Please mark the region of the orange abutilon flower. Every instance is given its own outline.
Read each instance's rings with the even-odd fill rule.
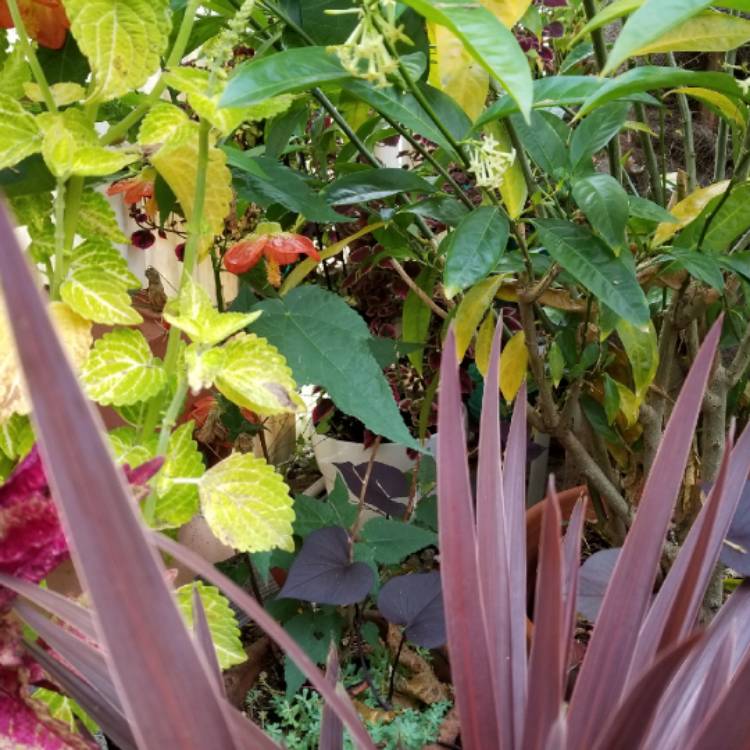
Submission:
[[[153,170],[149,168],[134,177],[122,179],[110,185],[106,192],[110,196],[119,194],[123,194],[124,201],[128,206],[143,200],[147,201],[145,207],[147,215],[151,218],[156,214],[157,205],[154,196],[154,184],[155,174]]]
[[[302,235],[282,231],[278,223],[263,223],[258,225],[255,232],[229,248],[223,258],[225,268],[232,273],[239,275],[245,273],[257,265],[261,258],[265,258],[269,283],[277,287],[281,284],[280,266],[296,262],[301,255],[306,255],[318,261],[320,256],[310,239]]]
[[[59,49],[64,45],[67,31],[70,25],[63,5],[62,0],[19,0],[18,4],[20,13],[29,36],[37,41],[41,46],[53,49]],[[8,29],[13,28],[14,24],[9,11],[6,0],[0,0],[0,28]]]

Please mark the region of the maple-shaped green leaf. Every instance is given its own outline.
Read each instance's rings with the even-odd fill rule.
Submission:
[[[60,113],[45,112],[37,116],[36,122],[43,132],[42,154],[47,166],[53,174],[60,178],[66,178],[70,175],[87,176],[104,176],[118,171],[128,164],[138,159],[138,154],[107,148],[100,146],[93,124],[88,121],[82,110],[72,107]]]
[[[182,330],[195,343],[210,345],[216,344],[245,328],[258,317],[258,313],[220,312],[215,309],[206,290],[188,278],[183,283],[179,297],[168,304],[164,311],[164,318],[169,324]]]
[[[168,86],[186,95],[191,108],[202,118],[207,120],[225,136],[231,134],[242,122],[263,120],[285,112],[291,105],[294,99],[293,95],[285,94],[270,98],[258,104],[244,107],[219,107],[219,101],[227,84],[223,78],[215,80],[209,93],[210,75],[209,71],[192,67],[180,67],[167,73],[164,77]]]
[[[154,357],[144,336],[140,331],[128,328],[121,328],[106,334],[96,341],[84,366],[81,377],[89,396],[98,403],[105,405],[125,405],[147,400],[160,392],[166,383],[166,373],[160,360]]]
[[[223,669],[227,669],[235,665],[244,663],[248,658],[243,648],[240,636],[240,631],[235,614],[228,601],[217,588],[197,581],[184,585],[176,590],[176,594],[178,605],[187,626],[192,630],[193,624],[193,586],[197,587],[198,592],[206,617],[219,665]]]
[[[23,456],[31,449],[35,440],[34,433],[27,415],[13,414],[11,417],[0,424],[0,451],[9,459],[14,461]]]
[[[86,189],[82,196],[77,218],[76,233],[85,239],[105,239],[115,243],[126,243],[127,239],[120,227],[114,210],[103,194],[91,189]]]
[[[144,118],[139,135],[139,144],[146,146],[157,147],[150,156],[151,162],[174,193],[187,220],[192,221],[199,148],[199,123],[187,120],[186,114],[173,105],[163,104]],[[225,152],[210,143],[208,154],[208,162],[205,180],[210,187],[207,193],[201,219],[199,253],[201,259],[207,253],[214,236],[222,232],[225,218],[229,214],[233,195],[231,174],[227,166]]]
[[[22,107],[20,103],[6,94],[0,94],[0,170],[13,166],[27,157],[39,151],[42,146],[42,133],[34,117]]]
[[[225,356],[221,369],[216,373],[214,384],[221,393],[238,406],[245,407],[261,415],[271,415],[286,412],[295,412],[304,408],[304,402],[296,391],[297,386],[286,360],[278,350],[265,339],[253,334],[240,334],[222,346]]]
[[[49,87],[52,98],[55,103],[58,107],[64,107],[79,101],[84,98],[86,92],[83,86],[79,84],[71,82],[58,82]],[[40,86],[33,82],[24,82],[23,89],[26,97],[35,102],[40,103],[44,103],[44,96]]]
[[[108,101],[140,88],[160,66],[160,59],[166,49],[169,33],[168,0],[66,0],[65,7],[71,26],[71,31],[80,49],[87,58],[93,74],[93,86],[89,97],[96,101]]]
[[[235,453],[209,469],[200,480],[199,491],[202,512],[214,535],[226,544],[240,551],[259,552],[278,547],[289,551],[293,550],[292,525],[294,520],[293,501],[289,494],[289,489],[279,474],[263,460],[250,454]]]
[[[142,441],[137,430],[129,425],[112,429],[107,435],[114,454],[116,463],[120,465],[126,464],[131,468],[135,468],[150,460],[155,456],[158,438],[155,434]]]
[[[180,480],[196,479],[204,473],[205,469],[202,456],[193,437],[195,426],[194,422],[190,421],[178,427],[170,436],[164,464],[155,477],[152,485],[157,495],[155,510],[155,527],[178,527],[188,522],[199,511],[199,500],[197,483],[181,482]]]
[[[107,242],[89,240],[75,249],[66,278],[60,289],[62,299],[82,317],[95,322],[105,324],[136,324],[142,322],[142,316],[132,307],[130,295],[127,290],[140,287],[140,281],[128,269],[126,261],[120,253]]]
[[[24,87],[27,82],[31,80],[31,69],[26,60],[23,48],[20,44],[14,44],[13,48],[5,59],[0,70],[0,90],[5,95],[14,99],[20,99],[24,94]]]

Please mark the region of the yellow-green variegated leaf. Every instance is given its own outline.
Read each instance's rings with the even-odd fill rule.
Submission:
[[[13,461],[25,455],[32,447],[35,440],[33,431],[28,416],[17,414],[13,414],[10,418],[0,424],[0,451],[9,459]]]
[[[192,221],[199,148],[199,124],[187,120],[184,113],[172,105],[162,104],[145,118],[139,133],[139,142],[146,146],[159,146],[150,157],[150,161],[174,193],[188,221]],[[199,257],[204,257],[215,235],[220,234],[223,228],[224,220],[229,213],[233,197],[231,174],[226,164],[226,154],[221,150],[210,144],[208,155],[206,182],[210,187],[206,194],[200,229]]]
[[[673,222],[662,222],[656,228],[652,242],[653,247],[661,245],[698,217],[711,200],[725,191],[729,184],[730,180],[722,180],[706,187],[696,189],[685,198],[673,206],[668,210],[677,221]]]
[[[242,122],[263,120],[285,112],[291,105],[294,99],[293,95],[285,94],[268,99],[258,104],[244,107],[228,107],[220,108],[218,104],[226,84],[225,80],[219,78],[213,84],[213,91],[209,94],[210,73],[206,70],[190,67],[180,67],[166,73],[164,78],[168,86],[185,94],[191,107],[199,116],[212,124],[223,136],[230,135]]]
[[[169,28],[166,0],[66,0],[65,5],[67,14],[71,23],[71,31],[80,49],[87,58],[93,74],[93,87],[89,96],[95,101],[108,101],[140,88],[160,67],[160,59],[168,44]]]
[[[13,48],[4,61],[0,73],[0,90],[6,96],[16,99],[21,98],[24,94],[24,87],[27,82],[31,80],[31,71],[25,56],[23,48],[20,44],[14,44]]]
[[[128,328],[121,328],[106,334],[97,340],[81,373],[82,380],[90,397],[98,403],[105,405],[121,406],[147,400],[160,392],[166,383],[166,374],[160,360],[154,357],[144,336],[140,331]]]
[[[471,120],[475,120],[483,110],[489,89],[489,76],[485,69],[475,61],[471,54],[467,51],[462,41],[443,26],[428,22],[428,30],[431,46],[430,84],[442,90],[458,103]]]
[[[105,239],[115,243],[126,243],[127,239],[120,227],[114,210],[104,195],[92,189],[86,189],[82,196],[77,218],[76,233],[86,239]]]
[[[515,25],[522,17],[531,4],[532,0],[481,0],[481,4],[495,15],[509,28]]]
[[[0,170],[13,166],[27,157],[39,151],[42,146],[42,134],[33,116],[25,110],[20,103],[3,92],[0,96]]]
[[[136,324],[142,321],[140,314],[132,307],[130,295],[127,290],[140,287],[140,282],[128,269],[126,260],[107,242],[89,240],[75,249],[66,278],[60,289],[61,297],[77,313],[87,319],[101,324]]]
[[[637,56],[669,52],[721,52],[737,48],[750,40],[750,21],[721,12],[709,10],[688,19],[652,42],[631,52],[629,56]]]
[[[304,403],[296,390],[296,386],[291,370],[282,354],[265,339],[253,334],[237,334],[221,348],[225,356],[221,368],[215,375],[214,384],[221,393],[231,401],[239,406],[247,408],[261,415],[272,415],[287,412],[295,412],[304,407]]]
[[[183,283],[179,298],[171,301],[164,310],[164,317],[167,322],[186,333],[192,342],[208,345],[216,344],[245,328],[260,315],[260,312],[244,313],[233,312],[221,313],[215,309],[207,292],[200,286],[188,278]]]
[[[193,437],[195,423],[191,421],[178,427],[170,436],[164,464],[154,479],[152,485],[157,495],[155,510],[155,526],[175,528],[187,523],[199,510],[199,500],[197,482],[185,482],[180,480],[195,480],[202,475],[205,469],[202,456]]]
[[[747,117],[747,108],[745,104],[741,106],[726,95],[714,90],[701,87],[681,87],[667,93],[681,93],[690,96],[706,103],[714,107],[726,118],[730,120],[741,128],[745,128]]]
[[[107,434],[117,465],[127,464],[130,468],[135,468],[154,458],[157,446],[158,438],[155,433],[143,442],[136,428],[129,426],[123,426],[112,430]]]
[[[36,688],[31,697],[31,702],[39,702],[45,705],[51,717],[66,724],[70,732],[78,732],[81,722],[92,734],[99,731],[99,727],[83,709],[74,701],[61,693],[43,688]]]
[[[243,648],[240,636],[240,631],[235,614],[228,601],[216,587],[206,585],[199,581],[184,585],[176,590],[177,603],[188,628],[193,629],[193,587],[196,587],[203,607],[219,665],[224,670],[246,661],[248,657]]]
[[[278,473],[263,460],[252,455],[235,453],[209,469],[200,479],[199,488],[201,507],[204,517],[215,536],[224,543],[240,551],[255,552],[265,551],[278,547],[289,551],[293,550],[292,527],[295,515],[288,487]]]
[[[503,281],[503,276],[499,275],[490,277],[479,282],[466,292],[458,307],[455,318],[456,343],[457,357],[461,360],[469,346],[480,322],[484,317]]]
[[[58,107],[63,107],[74,103],[82,99],[85,95],[85,90],[80,84],[69,82],[60,82],[53,84],[49,87],[53,100]],[[39,103],[44,102],[44,97],[38,84],[31,82],[25,82],[23,85],[25,95],[32,101]]]
[[[510,167],[505,172],[499,190],[502,200],[510,219],[515,220],[520,216],[525,206],[528,195],[528,189],[519,157],[517,156]],[[494,137],[502,151],[511,153],[514,149],[504,121],[499,120],[487,126],[487,131]]]

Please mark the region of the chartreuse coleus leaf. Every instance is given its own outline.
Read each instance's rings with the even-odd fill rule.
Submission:
[[[239,406],[247,408],[261,415],[270,415],[296,411],[305,406],[296,389],[296,384],[285,358],[267,340],[256,335],[243,333],[238,335],[220,348],[206,349],[193,345],[186,350],[189,384],[194,392],[213,385],[228,399]]]
[[[25,57],[24,51],[21,45],[15,44],[5,60],[0,71],[0,90],[4,95],[13,99],[20,99],[24,94],[24,87],[25,83],[31,80],[31,71]]]
[[[246,661],[248,657],[242,646],[240,631],[235,614],[226,598],[215,587],[196,581],[180,587],[175,592],[179,609],[187,626],[192,630],[193,624],[193,587],[196,587],[204,610],[219,665],[224,670]]]
[[[51,717],[66,724],[70,732],[78,732],[80,720],[91,733],[99,732],[99,727],[83,709],[74,701],[61,693],[43,688],[36,688],[33,693],[33,701],[44,703]]]
[[[136,329],[121,328],[106,334],[96,341],[81,374],[82,381],[90,397],[99,404],[120,406],[147,400],[160,392],[166,383],[166,373],[160,360],[154,357],[144,335]]]
[[[31,406],[26,397],[22,383],[22,375],[16,352],[14,340],[5,313],[4,307],[0,299],[0,424],[4,423],[15,413],[23,415],[30,413]],[[73,366],[78,371],[86,359],[92,342],[91,323],[77,314],[62,302],[52,302],[48,308],[55,328]]]
[[[142,121],[138,139],[139,144],[152,150],[150,158],[152,164],[174,193],[188,221],[192,221],[199,148],[199,125],[189,119],[183,111],[170,104],[160,103]],[[210,188],[207,192],[201,218],[199,254],[201,258],[206,254],[214,236],[221,233],[225,217],[228,215],[233,197],[231,174],[226,164],[226,154],[212,143],[209,147],[207,169],[205,179]]]
[[[188,278],[183,282],[179,297],[171,301],[164,310],[164,318],[171,325],[186,333],[193,343],[211,345],[217,344],[245,328],[261,314],[260,312],[245,313],[233,312],[220,312],[215,309],[207,292],[199,285]]]
[[[22,457],[31,449],[35,440],[34,434],[28,416],[17,414],[13,414],[8,420],[0,424],[0,451],[9,459],[13,461]]]
[[[104,176],[118,171],[128,164],[138,159],[138,154],[104,147],[100,145],[93,125],[86,117],[82,110],[72,107],[60,113],[45,112],[36,117],[36,123],[43,133],[42,152],[46,165],[57,178],[66,178],[71,175],[84,176]]]
[[[99,239],[108,240],[115,243],[126,243],[127,239],[120,228],[114,210],[103,194],[91,189],[86,189],[82,195],[77,217],[76,233],[86,239]]]
[[[79,84],[70,82],[59,82],[49,86],[53,101],[59,107],[64,107],[79,101],[85,97],[85,88]],[[31,82],[24,82],[23,87],[25,95],[32,101],[39,103],[44,103],[44,98],[41,89],[38,84]]]
[[[158,436],[154,434],[142,441],[137,430],[130,426],[114,428],[107,434],[117,465],[127,464],[130,468],[136,468],[154,457],[157,448]]]
[[[181,480],[195,480],[202,475],[205,469],[202,456],[193,438],[194,422],[190,421],[178,427],[170,436],[164,464],[154,479],[152,485],[157,495],[155,510],[155,525],[161,527],[178,527],[188,522],[199,511],[199,501],[198,488],[195,482],[186,482]]]
[[[294,520],[293,502],[287,486],[279,474],[263,460],[252,455],[235,453],[209,469],[201,478],[198,485],[202,512],[213,533],[224,543],[240,551],[259,552],[279,547],[289,551],[293,551],[292,524]]]
[[[219,100],[226,86],[226,80],[217,76],[217,80],[211,82],[209,71],[197,68],[180,67],[166,73],[164,79],[168,86],[186,95],[191,108],[202,118],[207,120],[224,136],[229,135],[243,122],[269,119],[286,111],[292,104],[294,96],[287,94],[272,97],[254,105],[235,107],[219,107]]]
[[[66,0],[65,7],[71,26],[71,31],[80,49],[87,58],[93,74],[93,85],[90,92],[90,99],[97,101],[108,101],[140,88],[159,67],[161,57],[167,46],[171,22],[168,0]]]
[[[18,101],[3,93],[0,97],[0,170],[13,166],[27,157],[41,150],[43,136],[40,128],[32,115],[26,111]]]
[[[123,256],[107,242],[89,240],[76,248],[72,257],[67,276],[60,289],[62,299],[74,310],[86,319],[103,324],[136,324],[142,322],[142,317],[134,310],[127,289],[140,288],[140,281],[128,270],[127,263]]]
[[[28,252],[33,261],[37,263],[43,263],[54,254],[54,243],[55,227],[52,221],[53,210],[52,195],[50,191],[17,196],[13,197],[10,202],[18,226],[25,226],[31,240]]]

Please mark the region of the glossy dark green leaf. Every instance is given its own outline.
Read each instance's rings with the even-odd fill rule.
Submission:
[[[608,424],[613,423],[620,409],[620,395],[616,383],[606,372],[603,377],[604,389],[604,409]]]
[[[584,227],[559,219],[540,219],[533,222],[538,230],[541,242],[554,260],[577,281],[622,317],[635,325],[645,325],[649,319],[649,311],[645,296],[637,281],[632,256],[627,252],[616,258],[608,247]]]
[[[628,195],[617,180],[608,174],[598,173],[577,180],[573,185],[572,195],[576,203],[586,216],[594,230],[619,254],[626,242],[626,228],[629,210]]]
[[[409,555],[420,550],[437,543],[437,537],[435,533],[400,520],[381,518],[370,519],[363,527],[360,540],[373,548],[375,561],[385,564],[396,564]]]
[[[614,70],[639,49],[654,41],[712,4],[712,0],[647,0],[631,15],[618,36],[609,54],[604,71],[605,74]]]
[[[742,98],[742,91],[733,77],[725,73],[711,72],[701,72],[678,68],[653,66],[640,66],[632,69],[608,81],[583,102],[579,114],[584,115],[607,102],[631,96],[637,93],[658,89],[686,86],[702,87],[714,90],[734,98]]]
[[[432,316],[431,310],[425,303],[414,291],[410,290],[403,305],[402,322],[402,336],[405,342],[422,344],[427,340]],[[415,283],[431,298],[433,293],[434,287],[438,274],[437,270],[426,266],[415,279]],[[415,351],[409,353],[409,359],[418,372],[422,373],[423,346]]]
[[[592,43],[588,42],[583,42],[578,44],[570,51],[561,64],[560,69],[560,73],[563,74],[576,67],[579,63],[593,55],[594,52]]]
[[[436,196],[404,207],[397,213],[409,213],[421,216],[425,216],[449,225],[454,226],[467,214],[468,210],[466,206],[461,202],[453,198],[440,196]]]
[[[512,115],[511,120],[522,143],[532,159],[550,178],[558,170],[567,170],[569,166],[568,150],[563,139],[559,135],[556,127],[552,122],[553,115],[536,111],[532,111],[528,125],[519,115]]]
[[[68,82],[84,84],[90,72],[90,68],[87,59],[81,52],[72,34],[68,34],[62,48],[54,50],[41,46],[37,49],[37,57],[49,85],[62,82]]]
[[[274,118],[267,123],[265,135],[265,155],[272,159],[278,159],[290,144],[290,140],[294,133],[304,127],[308,116],[308,109],[305,101],[297,101],[290,109]]]
[[[573,132],[570,144],[570,159],[574,168],[582,161],[590,159],[593,154],[605,147],[614,136],[620,131],[626,120],[630,106],[629,102],[613,102],[598,109],[582,121]]]
[[[677,266],[684,269],[692,276],[720,291],[723,291],[724,284],[722,272],[717,257],[709,253],[701,252],[697,250],[688,250],[674,247],[668,255],[675,258]]]
[[[628,196],[629,208],[629,212],[630,216],[647,221],[658,223],[665,222],[676,223],[677,219],[668,211],[658,204],[647,199],[637,196]]]
[[[495,268],[506,246],[509,234],[509,227],[507,219],[496,206],[483,206],[469,213],[443,241],[439,249],[445,256],[444,282],[446,294],[450,297],[471,286],[485,277]]]
[[[286,358],[298,384],[322,385],[340,410],[360,420],[371,430],[396,442],[416,447],[399,411],[389,385],[369,347],[371,336],[365,321],[340,297],[315,286],[302,286],[293,290],[283,298],[265,300],[253,308],[264,313],[253,325],[253,332],[268,339]]]
[[[358,22],[358,17],[354,14],[330,14],[325,11],[348,9],[352,8],[349,0],[282,0],[281,4],[288,16],[292,18],[316,44],[327,46],[341,44],[347,39]],[[296,41],[300,39],[294,32],[287,30],[288,35]]]
[[[608,442],[616,444],[620,443],[620,439],[616,431],[611,427],[606,413],[604,407],[590,396],[587,394],[581,397],[580,402],[583,412],[587,420],[594,430],[604,438]]]
[[[413,8],[427,19],[451,30],[463,43],[468,52],[495,78],[499,81],[517,103],[524,116],[528,116],[533,99],[532,79],[527,59],[510,30],[492,13],[480,4],[470,4],[460,0],[443,0],[439,3],[422,0],[406,0],[406,4]]]
[[[235,187],[239,196],[266,208],[276,202],[288,209],[301,214],[311,221],[328,222],[342,222],[352,220],[335,212],[316,191],[310,187],[299,173],[267,157],[253,157],[236,149],[227,147],[225,151],[230,165],[235,168]]]
[[[430,183],[413,172],[396,168],[374,168],[355,172],[338,178],[328,185],[322,192],[322,196],[330,205],[345,205],[376,200],[406,192],[431,193],[437,189]]]
[[[256,104],[276,95],[308,90],[321,84],[344,80],[350,77],[341,65],[334,53],[330,52],[324,47],[304,47],[284,50],[240,65],[229,81],[220,102],[222,107],[235,107]]]

